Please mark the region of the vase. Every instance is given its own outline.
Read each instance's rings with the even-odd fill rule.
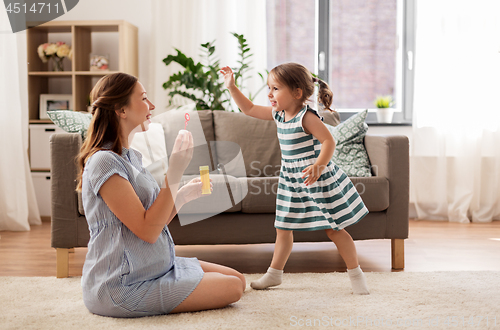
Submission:
[[[64,71],[63,60],[63,58],[57,57],[51,57],[52,61],[52,71]]]
[[[393,108],[378,108],[377,111],[377,119],[379,123],[391,123],[392,121],[394,110]]]

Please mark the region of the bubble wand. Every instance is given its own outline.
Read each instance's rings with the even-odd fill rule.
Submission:
[[[187,126],[188,123],[190,119],[190,116],[187,112],[185,115],[185,126],[184,130],[186,130]]]
[[[190,120],[190,115],[187,113],[185,113],[185,126],[183,130],[182,128],[179,132],[179,134],[183,134],[182,135],[188,132],[186,128],[187,128],[188,121]]]

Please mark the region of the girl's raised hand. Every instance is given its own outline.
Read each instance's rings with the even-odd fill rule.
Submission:
[[[234,75],[232,69],[228,66],[221,68],[220,72],[222,73],[224,77],[224,81],[225,87],[229,89],[235,85]]]

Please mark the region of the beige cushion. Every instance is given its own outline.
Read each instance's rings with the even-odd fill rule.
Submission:
[[[193,159],[186,169],[185,174],[195,174],[199,173],[199,166],[204,166],[208,165],[211,169],[216,167],[217,161],[210,154],[216,155],[214,151],[210,150],[210,146],[206,141],[214,141],[214,136],[212,114],[211,110],[202,110],[200,111],[192,110],[183,107],[176,109],[167,111],[159,115],[152,118],[152,122],[156,122],[161,124],[165,132],[165,140],[168,154],[170,157],[174,143],[179,131],[185,128],[185,114],[187,113],[191,116],[186,129],[191,132],[193,136],[195,151],[194,149]]]
[[[323,118],[323,122],[326,124],[333,126],[337,126],[340,122],[340,117],[337,111],[333,112],[327,110],[325,111],[319,111],[319,113]]]
[[[255,177],[247,179],[248,185],[248,194],[243,198],[242,205],[242,213],[274,213],[276,209],[276,195],[278,184],[278,175],[273,177]]]
[[[248,190],[246,180],[246,178],[236,178],[230,175],[225,176],[218,174],[210,173],[210,179],[212,180],[213,190],[210,195],[205,195],[186,204],[181,208],[177,214],[181,225],[185,225],[205,220],[215,215],[225,212],[237,212],[241,211],[241,202],[243,197],[247,195]],[[182,181],[181,186],[198,176],[184,176]],[[229,183],[230,189],[227,186]]]
[[[247,177],[260,177],[264,176],[264,169],[274,168],[280,165],[281,161],[281,153],[277,136],[277,130],[274,121],[260,120],[246,115],[242,113],[237,113],[221,111],[214,111],[214,130],[217,143],[224,141],[228,141],[236,143],[241,149],[246,171]],[[220,163],[228,164],[235,158],[235,150],[226,148],[216,148],[217,159]],[[226,169],[235,172],[236,170],[226,165]]]

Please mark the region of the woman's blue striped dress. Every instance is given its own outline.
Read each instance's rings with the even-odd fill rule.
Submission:
[[[181,303],[198,285],[204,274],[200,264],[196,258],[184,258],[175,256],[174,242],[166,225],[155,243],[151,244],[140,239],[119,220],[106,204],[99,193],[101,186],[113,175],[118,175],[129,181],[145,209],[149,209],[159,194],[160,188],[150,173],[142,167],[142,156],[137,150],[123,148],[121,156],[109,150],[101,150],[92,155],[86,163],[82,179],[82,199],[90,234],[87,254],[82,273],[83,300],[87,308],[93,313],[106,316],[119,317],[138,317],[168,313]]]
[[[322,120],[324,120],[317,112],[306,105],[293,119],[284,122],[284,111],[273,111],[273,116],[277,126],[277,132],[282,154],[282,160],[277,194],[275,227],[279,229],[308,231],[329,229],[340,230],[361,220],[368,212],[360,196],[348,176],[336,165],[330,161],[316,182],[308,186],[303,183],[302,170],[315,163],[321,150],[321,144],[313,135],[305,133],[302,125],[302,121],[307,111],[311,111]]]

